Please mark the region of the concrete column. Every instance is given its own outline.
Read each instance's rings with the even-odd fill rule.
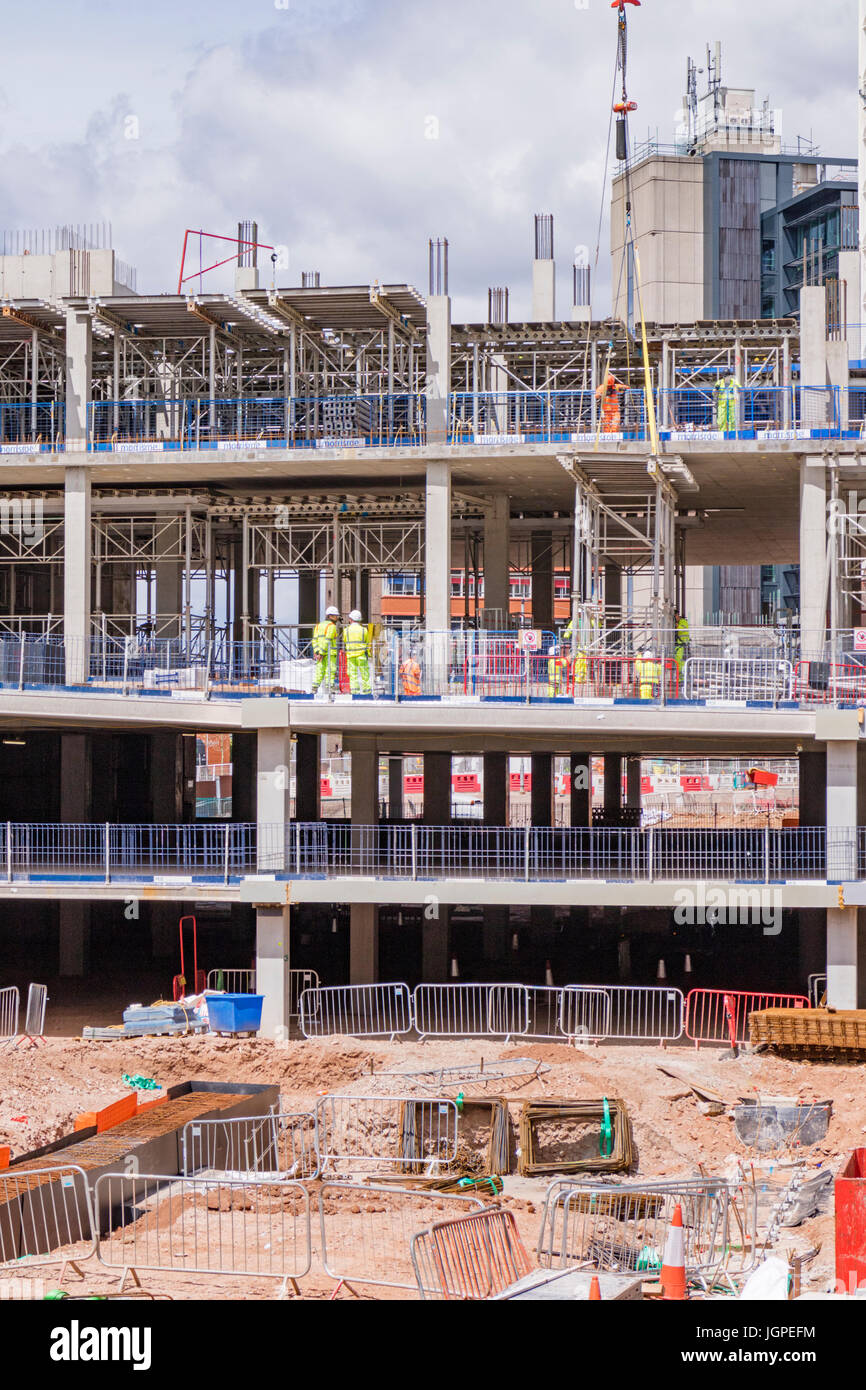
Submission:
[[[423,757],[424,792],[423,819],[425,824],[446,826],[452,822],[452,754],[445,752],[427,752]]]
[[[155,824],[173,824],[182,821],[183,789],[181,784],[182,772],[178,735],[172,731],[154,731],[150,736],[151,745],[150,760],[150,783],[152,816]]]
[[[536,259],[533,263],[533,276],[532,319],[533,323],[551,323],[556,321],[555,296],[555,260],[540,260]]]
[[[87,447],[88,429],[88,406],[90,402],[92,375],[92,321],[89,312],[68,307],[66,315],[66,446],[68,451],[85,451]]]
[[[350,910],[350,984],[355,985],[376,983],[379,979],[379,942],[378,905],[371,903],[352,903]]]
[[[391,756],[388,761],[388,784],[389,820],[396,821],[403,819],[404,765],[403,755],[399,756]]]
[[[422,934],[422,983],[445,983],[449,980],[450,960],[449,950],[450,940],[450,909],[440,902],[427,903],[422,912],[421,926]]]
[[[622,572],[619,566],[615,564],[606,564],[604,570],[604,593],[605,609],[610,610],[622,610]],[[609,625],[613,625],[612,620]]]
[[[287,865],[287,835],[290,822],[290,769],[291,735],[287,728],[264,728],[257,731],[257,779],[256,783],[258,839],[258,869],[262,873],[283,871]]]
[[[858,910],[854,908],[827,909],[827,999],[829,1007],[839,1009],[856,1009],[858,1000]]]
[[[256,991],[264,996],[260,1036],[271,1039],[277,1029],[289,1027],[288,973],[290,966],[290,911],[288,907],[259,907],[256,911]]]
[[[91,910],[89,903],[61,899],[58,904],[59,914],[59,975],[63,978],[80,978],[89,973]]]
[[[422,941],[422,981],[429,983],[444,983],[448,980],[450,909],[436,900],[425,905],[421,918]],[[424,787],[424,823],[433,826],[448,826],[451,822],[452,755],[447,752],[430,752],[423,755]]]
[[[506,496],[499,496],[494,498],[485,515],[483,555],[484,563],[484,609],[497,612],[497,622],[507,628],[510,611],[510,499]],[[489,622],[485,625],[490,628]]]
[[[604,757],[604,815],[606,823],[618,824],[622,803],[622,758],[621,754],[606,753]]]
[[[176,621],[168,625],[161,626],[159,635],[167,637],[177,637],[181,634],[184,602],[183,588],[184,566],[174,561],[161,561],[156,564],[156,615],[175,616]]]
[[[360,830],[378,824],[378,755],[375,738],[353,741],[351,756],[351,811],[353,827],[360,828],[352,833],[352,853],[362,862],[365,849],[369,850],[369,830]],[[353,903],[350,909],[350,984],[374,984],[378,979],[378,906],[373,903]]]
[[[428,464],[426,475],[425,558],[425,622],[428,633],[449,633],[451,626],[451,466],[447,463],[434,461]]]
[[[554,624],[552,536],[549,532],[532,532],[531,537],[531,566],[532,624],[534,628],[552,631]]]
[[[427,439],[429,443],[443,443],[447,441],[448,435],[451,383],[451,298],[447,295],[429,295],[427,302],[426,320],[427,324],[427,352],[426,356],[427,380]]]
[[[319,573],[314,571],[300,571],[298,578],[298,623],[303,628],[315,626],[319,618]],[[308,632],[303,636],[310,636]]]
[[[65,547],[64,574],[64,637],[66,645],[66,676],[68,684],[84,684],[87,678],[91,614],[91,481],[88,468],[68,465],[65,472],[64,541]]]
[[[484,753],[483,765],[484,824],[488,826],[497,827],[507,826],[509,822],[509,761],[507,753]]]
[[[570,760],[571,802],[571,825],[575,828],[583,828],[591,825],[592,808],[591,757],[589,753],[573,753]]]
[[[805,750],[798,755],[799,767],[799,823],[801,827],[818,827],[826,824],[827,797],[827,756],[825,751]]]
[[[531,793],[531,825],[538,827],[551,827],[554,823],[554,756],[548,753],[532,754],[531,765],[532,784]]]
[[[626,771],[627,784],[626,797],[626,806],[631,809],[640,809],[642,804],[641,790],[642,766],[640,756],[634,756],[630,755],[627,760]]]
[[[378,767],[379,757],[375,739],[371,737],[363,739],[359,738],[352,741],[351,752],[351,817],[353,825],[370,826],[376,825],[378,821]]]
[[[827,364],[827,334],[826,291],[824,286],[804,286],[800,293],[800,323],[801,385],[807,387],[825,387],[828,381]],[[802,402],[801,422],[806,426],[825,421],[818,415],[818,399],[812,406]]]
[[[256,821],[256,734],[248,732],[235,732],[232,736],[232,820],[248,824]]]
[[[321,788],[320,743],[319,736],[315,734],[299,734],[296,741],[295,780],[295,819],[301,823],[311,823],[321,819],[321,805],[320,794]]]
[[[832,880],[850,881],[857,878],[857,847],[856,840],[858,743],[852,740],[829,740],[827,744],[827,875]],[[856,1009],[858,997],[858,913],[856,907],[827,910],[827,953],[828,1003],[831,1008]]]
[[[826,575],[827,548],[826,475],[823,463],[817,462],[811,465],[805,457],[800,464],[800,599],[802,651],[805,658],[820,658],[823,652],[827,618],[828,594]]]
[[[89,736],[85,734],[62,734],[60,741],[60,820],[65,823],[82,824],[91,820],[91,761]],[[59,944],[59,975],[64,978],[81,977],[89,972],[91,908],[89,903],[61,899],[58,904]]]

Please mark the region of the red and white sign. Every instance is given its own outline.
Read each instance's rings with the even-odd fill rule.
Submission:
[[[866,628],[854,629],[853,638],[854,636],[854,650],[860,652],[866,651]]]

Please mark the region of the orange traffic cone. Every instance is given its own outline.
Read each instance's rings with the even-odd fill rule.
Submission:
[[[663,1300],[687,1300],[683,1223],[681,1204],[676,1205],[666,1241],[663,1264],[660,1279]]]
[[[602,1297],[601,1293],[599,1280],[597,1276],[592,1276],[588,1301],[602,1301]]]

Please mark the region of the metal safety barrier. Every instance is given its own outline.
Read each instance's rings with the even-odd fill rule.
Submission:
[[[469,1213],[483,1210],[484,1204],[479,1198],[439,1194],[388,1186],[324,1182],[319,1193],[321,1259],[326,1275],[351,1288],[356,1284],[417,1292],[418,1285],[412,1258],[411,1241],[418,1229],[446,1212]]]
[[[254,994],[256,990],[256,969],[232,968],[215,968],[208,971],[206,979],[206,987],[209,991],[222,992],[233,994]]]
[[[803,660],[797,664],[794,674],[794,692],[796,700],[805,704],[858,705],[866,703],[866,666],[862,659],[853,656],[845,660]]]
[[[300,1030],[307,1039],[334,1035],[395,1037],[407,1035],[413,1028],[412,998],[407,985],[398,983],[355,986],[323,987],[303,990],[300,1000]]]
[[[0,1042],[10,1042],[18,1036],[18,1027],[20,1003],[19,991],[16,986],[0,988]]]
[[[420,984],[413,993],[413,1013],[415,1027],[421,1037],[462,1037],[477,1036],[507,1038],[525,1035],[529,1026],[529,995],[526,986],[506,984],[466,984],[454,985]]]
[[[741,1275],[753,1268],[757,1257],[757,1200],[754,1185],[709,1178],[621,1184],[559,1179],[552,1183],[546,1195],[537,1247],[539,1265],[553,1269],[566,1269],[576,1265],[625,1274],[658,1276],[662,1266],[668,1229],[677,1205],[682,1209],[686,1275],[710,1281],[724,1268],[726,1275]]]
[[[683,1035],[685,1002],[682,990],[663,987],[605,985],[601,987],[569,986],[563,988],[560,1021],[561,1033],[568,1037],[600,1041],[615,1039],[636,1042],[675,1042]]]
[[[684,693],[686,700],[775,703],[794,700],[794,671],[790,661],[699,657],[689,659],[685,664]]]
[[[828,983],[828,978],[826,973],[819,973],[808,976],[808,996],[811,1008],[817,1008],[821,1007],[822,1000],[826,999]]]
[[[809,1009],[810,1000],[803,995],[756,993],[720,990],[698,989],[690,992],[686,1000],[686,1019],[685,1030],[687,1038],[696,1043],[726,1043],[732,1046],[749,1042],[749,1014],[775,1008]]]
[[[532,1272],[533,1265],[521,1239],[513,1212],[494,1207],[479,1213],[439,1222],[412,1237],[411,1253],[421,1300],[435,1298],[446,1300],[480,1301],[492,1298]]]
[[[276,1176],[247,1180],[218,1177],[201,1178],[138,1174],[102,1174],[94,1185],[94,1206],[111,1233],[99,1237],[97,1254],[102,1265],[122,1272],[121,1288],[128,1273],[143,1271],[280,1280],[282,1289],[309,1273],[312,1258],[309,1193],[301,1183]]]
[[[44,1039],[46,1009],[48,1000],[47,987],[40,984],[30,983],[28,993],[23,1032],[20,1040],[29,1042],[35,1046],[37,1042]]]
[[[275,1174],[300,1181],[318,1178],[320,1166],[316,1113],[290,1113],[275,1109],[266,1116],[190,1121],[184,1127],[182,1133],[183,1172],[185,1176],[195,1176],[204,1172],[219,1172],[241,1178],[265,1174]]]
[[[0,1267],[12,1265],[17,1272],[27,1265],[79,1263],[94,1254],[97,1246],[91,1194],[86,1174],[80,1167],[66,1164],[51,1168],[29,1167],[24,1169],[0,1171]],[[70,1253],[69,1248],[85,1246]]]
[[[316,1118],[321,1169],[326,1174],[352,1175],[389,1168],[407,1173],[444,1172],[456,1156],[458,1112],[456,1102],[443,1097],[423,1098],[404,1096],[327,1095],[317,1103]]]

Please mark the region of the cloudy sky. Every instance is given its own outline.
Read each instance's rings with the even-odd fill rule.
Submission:
[[[458,319],[484,317],[488,285],[509,286],[513,318],[528,316],[533,212],[555,213],[560,310],[570,305],[570,266],[575,245],[596,248],[617,24],[607,0],[154,0],[44,0],[4,16],[5,61],[0,80],[0,225],[10,229],[110,219],[118,253],[138,267],[140,291],[163,292],[175,287],[184,227],[232,233],[240,217],[257,218],[262,240],[289,247],[289,270],[280,281],[297,284],[302,270],[319,269],[323,284],[411,281],[426,290],[426,238],[447,235],[451,244],[451,286]],[[642,9],[630,9],[630,93],[639,104],[632,133],[670,141],[684,89],[687,55],[703,60],[706,42],[723,41],[726,82],[750,88],[781,110],[785,142],[810,134],[828,156],[856,154],[857,0],[643,0]],[[604,224],[595,308],[607,312],[609,275]]]

